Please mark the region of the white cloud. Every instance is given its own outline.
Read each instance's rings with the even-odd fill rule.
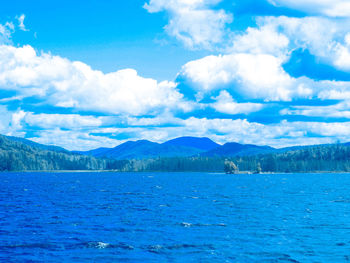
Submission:
[[[199,101],[207,94],[215,90],[228,89],[235,99],[237,96],[246,100],[255,99],[262,99],[266,101],[289,101],[293,99],[304,98],[311,99],[316,97],[320,99],[344,99],[350,96],[349,82],[333,81],[315,81],[306,77],[294,78],[284,71],[282,64],[288,61],[292,51],[299,48],[306,49],[321,63],[327,63],[341,70],[350,71],[350,35],[347,30],[350,26],[350,19],[337,20],[317,17],[294,18],[283,16],[279,17],[257,17],[257,28],[248,28],[245,33],[234,35],[232,46],[227,48],[228,55],[208,56],[185,64],[179,74],[186,79],[197,93],[196,97]]]
[[[212,90],[224,88],[238,94],[246,99],[262,99],[266,101],[288,101],[295,97],[308,97],[312,94],[312,90],[308,88],[306,83],[300,83],[290,76],[283,70],[282,65],[283,59],[271,55],[263,54],[256,54],[240,53],[236,54],[213,56],[208,56],[201,59],[189,62],[183,66],[180,74],[184,77],[192,82],[197,92],[202,93],[210,92]]]
[[[233,114],[248,114],[253,112],[260,111],[264,106],[263,104],[255,103],[238,103],[234,101],[232,97],[227,91],[224,90],[220,92],[219,96],[215,97],[216,102],[211,104],[211,108],[212,107],[218,112],[235,115]]]
[[[198,136],[207,136],[221,143],[228,142],[238,142],[247,144],[268,145],[279,148],[297,145],[308,145],[326,143],[334,143],[338,141],[347,142],[350,135],[350,122],[336,122],[332,123],[318,122],[300,122],[302,121],[292,122],[284,121],[274,124],[262,124],[240,119],[235,120],[227,119],[210,119],[204,118],[200,119],[192,117],[184,121],[186,125],[184,129],[190,133],[192,132]]]
[[[227,31],[225,25],[232,22],[232,16],[223,10],[218,10],[210,9],[211,6],[221,2],[221,0],[151,0],[143,6],[144,8],[151,13],[166,11],[169,13],[169,23],[165,27],[166,32],[170,35],[183,42],[188,48],[202,48],[211,49],[213,45],[221,43],[225,37]]]
[[[20,110],[12,114],[11,128],[17,130],[21,129],[23,128],[22,123],[21,123],[26,114],[24,111]]]
[[[75,130],[88,130],[93,133],[115,133],[121,129],[125,129],[125,127],[153,127],[170,125],[173,126],[182,124],[183,120],[175,117],[169,113],[161,114],[155,117],[147,117],[115,116],[101,116],[70,114],[52,114],[40,113],[26,112],[22,110],[18,110],[12,114],[12,122],[14,126],[21,128],[26,125],[26,126],[37,127],[47,129],[52,129],[61,128]],[[105,127],[107,128],[100,128]]]
[[[246,31],[242,34],[236,34],[233,39],[233,46],[226,49],[230,53],[241,53],[264,54],[268,54],[280,57],[284,57],[288,52],[288,48],[290,41],[288,37],[282,33],[277,31],[275,27],[271,24],[267,24],[261,26],[257,28],[248,27]]]
[[[6,106],[2,105],[0,105],[0,133],[2,134],[14,136],[24,137],[26,133],[23,129],[24,129],[23,123],[23,119],[25,115],[25,112],[21,110],[11,111],[8,110]]]
[[[339,90],[331,89],[329,90],[325,90],[320,92],[318,96],[320,99],[324,100],[328,99],[333,100],[339,100],[350,99],[350,90],[345,91]]]
[[[350,17],[350,2],[347,0],[270,0],[268,1],[277,6],[284,6],[298,10],[299,10],[313,14],[318,14],[327,16],[332,17]]]
[[[313,82],[315,83],[315,88],[313,89],[317,89],[318,93],[317,94],[317,99],[324,100],[333,100],[350,101],[350,82],[346,81],[321,81],[317,82]]]
[[[257,18],[258,28],[248,28],[244,34],[236,36],[232,47],[227,50],[240,51],[244,51],[250,53],[268,53],[282,58],[287,59],[292,51],[298,48],[307,49],[322,62],[330,64],[339,69],[350,71],[350,65],[349,61],[350,55],[350,36],[348,36],[348,30],[350,27],[350,19],[337,20],[318,17],[311,17],[297,18],[281,16],[279,17],[261,17]]]
[[[30,31],[25,27],[24,23],[25,15],[23,14],[19,16],[16,16],[16,18],[18,21],[18,26],[20,30],[25,31]]]
[[[34,96],[41,97],[45,102],[58,107],[68,107],[75,108],[79,110],[96,111],[117,114],[143,115],[148,114],[156,114],[165,110],[174,110],[187,111],[191,109],[192,105],[184,101],[181,94],[176,90],[176,83],[165,81],[160,83],[153,79],[140,77],[134,69],[126,69],[107,74],[92,69],[87,65],[81,62],[72,62],[63,58],[45,53],[37,55],[34,49],[30,46],[26,46],[18,48],[11,46],[4,45],[0,47],[0,89],[15,90],[20,96]]]
[[[350,70],[350,35],[348,31],[350,19],[335,20],[317,17],[296,18],[280,17],[262,17],[257,20],[258,28],[248,28],[245,33],[228,36],[233,42],[225,55],[209,56],[185,64],[179,74],[188,81],[198,98],[210,96],[215,102],[207,104],[186,100],[178,90],[177,83],[170,81],[158,82],[154,79],[141,77],[132,68],[106,74],[93,69],[86,64],[45,53],[38,54],[31,46],[17,47],[6,45],[0,46],[0,90],[14,91],[10,96],[0,99],[1,104],[34,96],[43,105],[48,104],[56,107],[73,108],[73,112],[86,111],[88,115],[36,113],[34,108],[29,112],[19,109],[13,112],[0,108],[0,132],[11,135],[25,136],[28,130],[35,133],[27,133],[37,142],[62,146],[68,149],[85,150],[100,147],[113,147],[124,141],[110,138],[147,139],[160,142],[180,136],[207,136],[221,143],[231,141],[281,147],[299,144],[313,144],[346,141],[350,134],[350,122],[340,123],[308,122],[283,122],[271,124],[262,124],[244,120],[196,118],[196,111],[210,107],[223,114],[249,114],[263,109],[268,103],[260,104],[254,100],[273,101],[289,101],[300,98],[325,100],[329,99],[350,100],[350,82],[314,81],[305,77],[293,78],[283,70],[282,64],[287,61],[292,51],[297,48],[308,48],[313,55],[340,69]],[[144,7],[150,12],[168,11],[170,19],[166,29],[169,34],[184,42],[189,48],[211,48],[215,45],[225,45],[226,24],[232,20],[231,16],[226,11],[210,9],[221,0],[152,0]],[[280,114],[325,117],[350,117],[349,105],[346,101],[333,106],[297,106],[288,108]],[[0,25],[0,37],[9,41],[15,28],[13,24]],[[180,118],[173,114],[178,111],[189,113],[192,117]],[[92,116],[90,111],[104,113],[112,116],[99,117]],[[25,29],[23,16],[19,22],[20,28]]]
[[[10,40],[12,35],[15,30],[14,24],[11,22],[7,22],[4,24],[0,24],[0,44],[7,44],[11,42]]]
[[[77,114],[45,114],[43,113],[37,114],[30,112],[26,112],[24,116],[23,115],[23,120],[27,125],[34,126],[47,129],[54,128],[78,129],[84,129],[102,126],[103,124],[103,117],[86,116],[82,116]]]
[[[16,27],[12,21],[8,21],[3,24],[0,24],[0,45],[6,44],[10,44],[12,43],[11,39],[13,34],[15,33],[17,26]],[[18,16],[15,17],[18,22],[18,28],[23,31],[30,31],[25,27],[24,22],[25,16],[23,13],[22,15]]]
[[[12,113],[8,111],[7,107],[3,105],[0,105],[0,133],[4,134],[9,132],[11,128],[10,125],[12,124],[10,124],[12,120]]]
[[[324,106],[294,106],[289,108],[283,109],[280,113],[280,114],[285,115],[298,115],[315,117],[330,118],[350,118],[350,102],[348,101],[344,101],[334,105]]]
[[[342,69],[349,71],[350,69],[350,33],[347,33],[344,38],[344,39],[343,43],[338,43],[334,44],[334,57],[333,62],[336,67]]]

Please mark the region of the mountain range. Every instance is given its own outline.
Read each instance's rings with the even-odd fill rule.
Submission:
[[[249,144],[241,144],[232,142],[221,145],[214,142],[208,138],[186,137],[181,137],[161,143],[157,143],[145,140],[133,141],[128,141],[113,148],[100,148],[83,152],[72,152],[59,147],[40,144],[26,139],[0,135],[0,171],[12,171],[93,170],[138,171],[222,171],[227,158],[237,163],[239,167],[245,171],[253,171],[260,163],[263,170],[268,172],[329,171],[350,171],[350,143],[303,146],[298,146],[279,149],[267,146],[260,146]]]
[[[267,146],[260,146],[248,144],[228,143],[221,145],[205,137],[201,138],[197,137],[180,137],[161,143],[157,143],[146,140],[128,141],[113,148],[100,148],[88,151],[81,151],[75,153],[101,158],[106,158],[119,160],[142,159],[146,159],[162,157],[189,157],[193,156],[214,157],[223,157],[255,155],[270,152],[277,149]]]
[[[206,137],[180,137],[161,143],[152,142],[147,140],[127,141],[115,147],[108,148],[108,147],[94,149],[87,151],[69,151],[61,147],[41,144],[22,138],[0,135],[2,139],[4,139],[29,146],[35,149],[73,155],[80,155],[94,157],[100,159],[125,160],[137,160],[157,158],[188,157],[226,157],[249,156],[273,153],[280,153],[284,152],[304,149],[316,146],[317,145],[304,146],[298,146],[282,148],[277,149],[269,146],[260,146],[252,144],[242,144],[234,142],[229,142],[222,145],[217,143]],[[343,143],[342,146],[350,146],[350,143]]]

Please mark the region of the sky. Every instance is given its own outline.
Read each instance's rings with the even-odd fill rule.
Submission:
[[[144,139],[159,142],[182,136],[208,137],[219,143],[234,142],[273,146],[278,148],[288,146],[346,142],[350,142],[350,2],[346,0],[133,0],[78,0],[74,1],[62,0],[43,1],[12,0],[1,3],[0,16],[0,133],[29,139],[39,143],[60,146],[70,150],[88,150],[100,147],[114,147],[126,141]]]

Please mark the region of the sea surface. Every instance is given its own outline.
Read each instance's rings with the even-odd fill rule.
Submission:
[[[350,174],[282,174],[260,175],[234,175],[199,173],[0,173],[0,262],[190,262],[345,262],[350,261]]]

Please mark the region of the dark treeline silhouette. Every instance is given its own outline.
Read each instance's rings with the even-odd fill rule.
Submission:
[[[284,152],[279,152],[253,156],[239,156],[227,158],[221,157],[194,157],[162,158],[143,160],[132,160],[124,167],[123,171],[160,171],[179,172],[183,171],[200,172],[220,172],[235,173],[244,171],[253,173],[268,172],[318,172],[322,171],[339,172],[350,172],[350,147],[339,144],[334,145],[324,145],[301,148]]]
[[[5,136],[0,136],[0,171],[44,171],[59,170],[115,170],[122,169],[128,161],[123,161],[100,159],[88,156],[73,154],[67,151],[56,151],[44,149],[42,147],[38,147],[34,145],[29,145],[16,140],[12,140]]]
[[[123,170],[126,171],[133,171],[140,172],[138,171],[151,172],[223,172],[225,159],[221,158],[195,157],[173,157],[169,158],[160,158],[140,160],[130,160]]]

